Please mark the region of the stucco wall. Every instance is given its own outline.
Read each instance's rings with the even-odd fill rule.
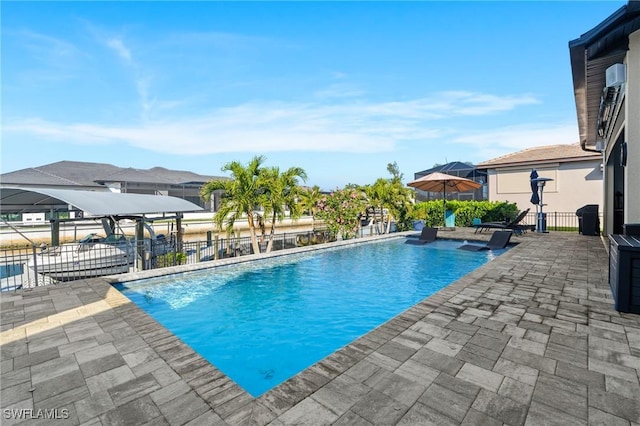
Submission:
[[[580,207],[587,204],[597,204],[602,205],[603,195],[603,174],[600,168],[601,161],[584,161],[578,162],[536,166],[535,168],[540,176],[555,179],[546,184],[543,193],[544,212],[574,212]],[[515,202],[521,211],[527,208],[535,210],[535,206],[530,202],[531,193],[529,176],[533,167],[513,167],[488,170],[489,201],[502,201]]]
[[[626,139],[628,146],[627,165],[625,169],[625,223],[640,223],[640,110],[640,29],[629,36],[629,49],[626,59],[627,70],[626,117]]]

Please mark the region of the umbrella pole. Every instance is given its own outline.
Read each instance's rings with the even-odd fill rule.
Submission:
[[[446,181],[443,181],[443,228],[446,228]]]

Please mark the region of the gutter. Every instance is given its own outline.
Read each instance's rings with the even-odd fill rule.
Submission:
[[[587,81],[587,67],[590,62],[604,57],[616,49],[625,48],[619,45],[623,40],[628,39],[628,35],[640,28],[640,1],[629,0],[627,4],[620,8],[596,26],[576,39],[568,42],[574,89],[574,93],[579,130],[580,146],[583,151],[602,154],[600,151],[587,147],[590,133],[595,130],[589,122],[589,115],[588,92],[594,90],[592,82]]]

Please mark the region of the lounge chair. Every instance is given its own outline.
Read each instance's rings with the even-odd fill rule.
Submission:
[[[436,239],[438,229],[430,227],[424,227],[419,237],[417,238],[407,238],[405,243],[417,245],[421,245],[435,241]]]
[[[506,247],[510,240],[512,233],[511,229],[507,231],[495,231],[488,242],[484,245],[474,244],[466,244],[457,248],[470,251],[493,250],[502,249]]]
[[[521,223],[529,212],[530,210],[529,208],[519,213],[516,218],[509,222],[485,222],[478,224],[472,225],[476,228],[475,233],[482,232],[483,230],[494,229],[501,229],[510,230],[515,233],[520,234],[529,230],[533,229],[533,226],[521,224]]]

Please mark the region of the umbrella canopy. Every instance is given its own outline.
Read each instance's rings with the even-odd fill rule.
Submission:
[[[482,185],[472,180],[443,173],[435,172],[407,183],[408,186],[424,191],[449,193],[454,192],[464,192],[480,188]]]
[[[480,188],[482,185],[472,180],[443,173],[435,172],[407,183],[408,186],[424,191],[433,192],[443,192],[443,215],[445,210],[446,200],[446,193],[463,192]]]
[[[538,192],[538,184],[536,179],[538,179],[538,174],[536,170],[532,168],[532,171],[530,175],[531,185],[532,195],[530,200],[532,204],[537,205],[540,203],[540,200]]]

